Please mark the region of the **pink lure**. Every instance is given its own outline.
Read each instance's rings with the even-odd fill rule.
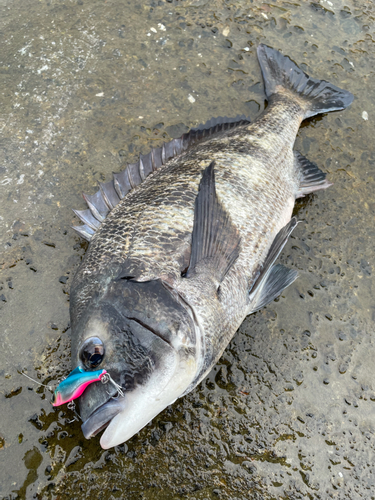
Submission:
[[[102,377],[108,372],[104,369],[92,372],[86,372],[80,367],[78,367],[69,374],[67,378],[60,383],[54,392],[52,399],[52,406],[58,406],[67,403],[79,397],[84,392],[88,385],[92,384],[94,382],[101,381]]]

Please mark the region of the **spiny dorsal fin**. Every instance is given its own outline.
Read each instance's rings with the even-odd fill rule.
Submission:
[[[226,274],[238,257],[240,249],[240,237],[237,229],[232,222],[229,215],[220,202],[217,197],[215,186],[214,161],[204,170],[195,203],[194,223],[192,235],[192,247],[189,267],[186,273],[186,278],[190,278],[198,273],[202,271],[202,266],[198,269],[199,265],[204,264],[205,268],[214,279],[218,286],[224,278]]]
[[[291,233],[298,223],[294,216],[287,225],[282,228],[276,236],[270,248],[261,270],[249,294],[250,306],[249,314],[257,310],[266,305],[277,297],[282,291],[297,278],[297,272],[289,270],[283,266],[274,266],[273,264],[285,245]]]
[[[296,197],[302,197],[312,192],[330,187],[333,184],[326,180],[326,175],[323,171],[319,169],[317,165],[313,163],[306,158],[297,151],[294,151],[294,159],[295,169],[299,176],[300,180],[300,185]]]
[[[113,174],[113,180],[103,184],[99,183],[100,189],[93,195],[83,195],[89,209],[91,216],[85,211],[75,211],[76,215],[81,219],[85,226],[72,226],[78,233],[87,240],[90,241],[95,232],[111,210],[125,197],[127,193],[140,184],[154,171],[158,169],[171,159],[179,155],[198,142],[224,132],[233,128],[250,123],[250,120],[244,115],[239,115],[234,118],[222,117],[213,118],[184,134],[181,138],[175,139],[163,144],[161,147],[152,149],[150,153],[146,155],[140,155],[139,161],[133,164],[129,164],[121,172]],[[95,219],[98,223],[97,225],[92,219]]]

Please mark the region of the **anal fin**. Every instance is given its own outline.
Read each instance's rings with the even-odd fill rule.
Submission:
[[[285,245],[291,233],[298,223],[294,216],[287,225],[282,228],[276,236],[271,246],[267,256],[264,262],[261,270],[249,294],[250,306],[249,314],[258,310],[272,301],[288,286],[296,279],[298,274],[296,270],[291,270],[281,265],[275,265],[273,264]]]
[[[186,278],[194,277],[197,273],[208,272],[218,287],[230,268],[239,256],[240,246],[240,236],[238,230],[231,220],[229,215],[220,202],[217,196],[215,186],[214,161],[204,170],[195,203],[194,223],[192,235],[192,246],[190,262],[188,269],[186,273]]]
[[[295,281],[298,276],[298,272],[296,270],[292,270],[280,264],[271,267],[266,279],[262,283],[256,296],[256,303],[252,305],[251,313],[255,312],[268,304],[278,297],[282,292],[286,288]]]
[[[315,164],[310,161],[298,152],[298,151],[294,151],[294,156],[295,168],[299,175],[300,181],[298,192],[296,197],[302,197],[306,195],[315,191],[325,189],[331,186],[333,184],[326,180],[326,174]]]

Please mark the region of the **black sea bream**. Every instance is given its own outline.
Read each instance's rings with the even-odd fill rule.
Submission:
[[[297,272],[274,263],[297,222],[291,215],[296,198],[329,186],[324,173],[315,165],[292,149],[302,119],[318,114],[346,108],[353,100],[353,95],[327,82],[310,78],[289,59],[273,49],[261,44],[257,50],[269,106],[252,124],[242,116],[236,119],[216,119],[153,151],[103,185],[95,195],[85,197],[90,210],[75,212],[85,224],[76,228],[90,243],[87,253],[73,281],[71,292],[72,365],[86,372],[104,369],[122,390],[119,396],[115,384],[91,383],[79,398],[83,433],[88,438],[105,429],[100,441],[102,448],[110,448],[129,439],[167,406],[196,387],[212,368],[246,316],[268,304],[296,279]]]

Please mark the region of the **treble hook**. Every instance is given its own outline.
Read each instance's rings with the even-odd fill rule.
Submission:
[[[67,408],[75,413],[75,415],[73,419],[69,421],[66,422],[69,424],[70,424],[76,421],[82,420],[80,416],[77,412],[76,410],[76,406],[74,401],[70,401],[67,405]]]
[[[110,382],[114,385],[117,390],[118,394],[122,397],[124,397],[124,394],[122,390],[122,387],[114,381],[108,372],[107,372],[101,376],[101,382],[104,384],[108,384],[106,383]],[[117,399],[118,397],[119,396],[115,397],[111,397],[114,399]],[[107,390],[107,394],[109,394]]]

